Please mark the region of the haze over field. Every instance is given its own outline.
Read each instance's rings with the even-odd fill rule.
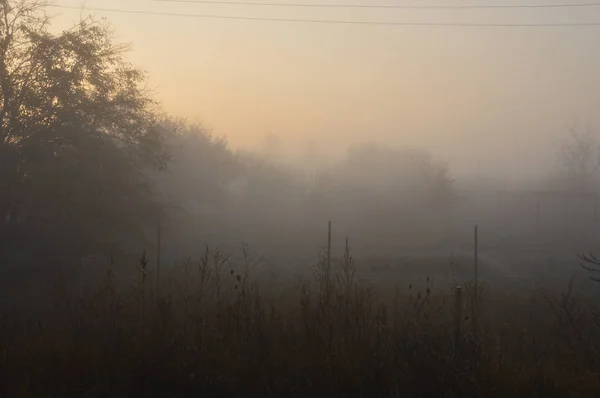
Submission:
[[[496,172],[510,175],[535,173],[549,164],[557,138],[573,125],[600,127],[597,106],[600,101],[600,55],[595,38],[598,28],[594,27],[425,27],[321,24],[191,18],[159,15],[134,15],[115,12],[82,11],[108,17],[120,39],[133,44],[129,59],[149,72],[151,86],[156,88],[157,96],[170,113],[203,122],[217,134],[226,136],[234,147],[258,147],[268,133],[279,136],[283,153],[301,155],[310,141],[316,144],[322,154],[341,153],[348,144],[370,139],[393,145],[424,146],[450,162],[456,174],[477,168],[481,172]],[[260,7],[219,4],[185,4],[139,0],[87,0],[84,7],[176,13],[258,17],[441,23],[565,23],[594,21],[600,14],[599,8],[515,9],[351,9]],[[56,27],[66,27],[81,16],[79,10],[52,9],[58,15]],[[386,1],[393,5],[449,5],[441,2]],[[486,5],[494,2],[460,2],[451,5]],[[78,1],[66,0],[59,4],[78,6]],[[351,4],[366,5],[369,1],[354,0]],[[531,0],[528,4],[549,4],[541,0]],[[330,4],[348,3],[341,0],[332,0]]]
[[[0,396],[12,397],[304,397],[600,397],[600,115],[600,51],[600,3],[552,0],[505,3],[486,1],[333,0],[329,3],[289,0],[278,3],[247,0],[90,0],[82,4],[73,0],[0,0]]]

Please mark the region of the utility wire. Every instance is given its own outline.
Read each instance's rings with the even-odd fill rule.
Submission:
[[[150,0],[155,2],[168,3],[207,4],[208,5],[230,5],[253,6],[286,7],[325,8],[350,8],[383,9],[490,9],[523,8],[571,8],[600,7],[600,3],[598,2],[567,4],[491,4],[466,5],[462,4],[454,5],[408,5],[360,4],[334,4],[302,3],[286,3],[264,2],[242,1],[204,0]]]
[[[547,23],[463,23],[409,22],[366,21],[350,20],[329,20],[285,18],[236,16],[205,14],[189,14],[135,10],[106,8],[69,6],[65,5],[49,5],[50,8],[70,9],[82,11],[83,10],[114,13],[163,16],[187,18],[215,19],[232,20],[265,21],[280,22],[303,23],[332,24],[355,25],[403,26],[406,27],[577,27],[600,26],[600,22]]]

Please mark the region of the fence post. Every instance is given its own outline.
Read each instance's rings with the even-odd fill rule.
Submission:
[[[475,225],[474,230],[474,287],[472,309],[472,314],[473,332],[475,337],[478,338],[478,326],[479,304],[479,292],[478,269],[478,227],[479,226]]]
[[[598,198],[596,194],[594,194],[593,199],[593,215],[592,236],[592,241],[595,239],[597,231],[598,210]]]
[[[462,333],[462,286],[456,286],[455,291],[454,319],[455,325],[454,338],[455,348],[455,352],[458,353],[460,349],[460,345]]]
[[[161,268],[161,225],[160,218],[158,219],[157,228],[157,260],[156,258],[157,266],[157,276],[156,274],[157,282],[156,280],[157,285],[156,290],[157,288],[157,299],[160,304],[160,294],[161,276],[161,272],[160,274]]]
[[[327,254],[327,261],[328,271],[331,267],[331,244],[332,234],[331,225],[331,221],[329,221],[328,224],[328,235]]]
[[[331,262],[332,240],[332,224],[330,220],[328,223],[327,252],[326,267],[324,278],[324,286],[325,292],[324,290],[325,299],[328,306],[329,304],[331,289]]]

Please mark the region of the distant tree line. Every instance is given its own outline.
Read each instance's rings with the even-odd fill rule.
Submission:
[[[44,12],[44,4],[34,0],[11,0],[0,2],[0,263],[27,264],[74,262],[83,256],[99,252],[110,253],[153,246],[157,224],[161,224],[175,242],[198,247],[208,239],[256,243],[314,241],[322,238],[316,232],[330,219],[347,235],[391,244],[412,243],[441,237],[450,225],[456,196],[449,169],[424,151],[401,150],[370,143],[352,147],[341,161],[309,173],[276,160],[277,141],[270,139],[267,154],[247,153],[232,150],[225,139],[216,137],[201,126],[166,116],[146,86],[146,74],[125,60],[126,48],[116,42],[107,23],[89,18],[58,34],[50,33],[50,21]],[[567,169],[583,186],[598,172],[598,148],[576,135],[563,154]]]

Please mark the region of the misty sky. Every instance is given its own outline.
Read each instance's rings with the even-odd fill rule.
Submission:
[[[341,148],[359,140],[372,139],[397,145],[426,146],[457,165],[478,163],[482,169],[501,166],[513,171],[521,171],[526,158],[532,163],[547,156],[554,139],[574,124],[600,127],[600,73],[599,27],[532,28],[404,27],[267,22],[125,14],[91,11],[95,15],[108,17],[120,39],[133,44],[130,60],[150,73],[151,84],[168,112],[206,123],[217,135],[226,135],[234,146],[258,145],[266,134],[278,134],[285,148],[302,148],[308,140],[327,148]],[[414,22],[493,23],[600,22],[600,7],[567,9],[397,10],[281,8],[223,5],[171,4],[142,0],[87,0],[85,6],[107,8],[237,16]],[[79,19],[79,10],[50,9],[60,27]],[[505,4],[491,1],[464,2],[448,0],[421,4]],[[573,0],[514,0],[519,4],[568,2]],[[327,0],[331,3],[374,4],[366,0]],[[378,0],[379,4],[419,4],[415,1]],[[78,6],[83,3],[73,0],[57,0],[57,4]],[[320,0],[276,0],[283,2],[316,2]]]

